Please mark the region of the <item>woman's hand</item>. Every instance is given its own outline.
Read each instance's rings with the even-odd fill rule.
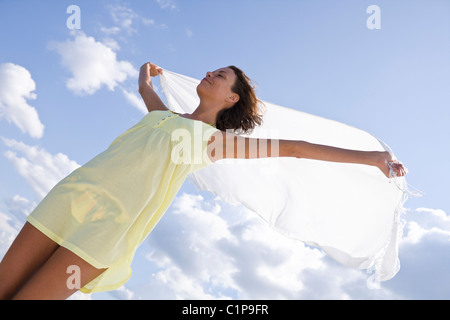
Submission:
[[[163,70],[155,64],[148,62],[141,66],[140,71],[138,82],[139,86],[139,92],[149,112],[156,110],[168,110],[168,109],[161,100],[159,96],[154,92],[151,77],[155,77],[162,74]]]
[[[397,177],[406,175],[407,171],[407,170],[403,165],[403,164],[396,159],[392,157],[390,153],[386,151],[384,152],[378,152],[374,153],[375,157],[375,165],[382,171],[385,176],[389,178],[397,176]],[[391,168],[392,170],[392,176],[390,175],[391,173]]]
[[[150,76],[151,77],[155,77],[161,74],[162,74],[162,68],[153,63],[149,62],[148,62],[141,66],[141,71],[146,71]]]
[[[162,74],[162,68],[150,62],[147,62],[141,66],[139,76],[138,82],[139,86],[139,91],[142,95],[142,91],[146,90],[146,88],[150,87],[153,91],[153,86],[152,84],[151,77],[155,77],[161,74]]]

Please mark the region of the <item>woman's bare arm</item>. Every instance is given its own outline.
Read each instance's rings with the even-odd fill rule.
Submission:
[[[323,145],[310,143],[305,141],[296,141],[296,157],[301,158],[318,160],[336,162],[368,165],[378,167],[386,177],[390,177],[390,164],[397,176],[402,176],[406,175],[407,171],[402,164],[392,157],[390,153],[386,151],[365,151],[346,149]]]
[[[249,138],[237,135],[225,131],[221,131],[214,134],[208,145],[208,153],[211,155],[212,161],[215,161],[226,158],[253,159],[257,158],[278,157],[295,157],[295,150],[297,141],[293,140],[264,139],[262,138]]]
[[[389,152],[373,151],[363,151],[346,149],[323,145],[311,143],[299,140],[268,139],[252,138],[248,138],[222,131],[213,135],[215,140],[208,147],[210,153],[212,157],[212,161],[216,161],[223,158],[235,158],[248,159],[274,157],[291,157],[334,162],[362,164],[378,167],[389,178],[389,162],[394,162],[393,167],[399,177],[406,174],[406,170],[402,164],[393,159]]]
[[[315,144],[304,141],[296,141],[296,157],[301,158],[317,160],[346,163],[351,163],[369,165],[375,165],[376,157],[373,156],[379,152],[353,150],[334,147],[325,145]]]
[[[152,63],[146,63],[140,67],[140,72],[138,81],[139,87],[139,92],[149,112],[156,110],[168,110],[168,109],[161,100],[158,95],[154,92],[152,83],[151,78],[161,74],[162,70],[161,68]]]

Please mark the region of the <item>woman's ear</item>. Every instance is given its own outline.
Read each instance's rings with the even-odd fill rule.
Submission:
[[[227,98],[226,101],[234,104],[234,103],[238,102],[240,98],[238,94],[233,94]]]

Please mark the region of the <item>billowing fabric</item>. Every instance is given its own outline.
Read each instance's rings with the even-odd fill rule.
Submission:
[[[226,202],[243,205],[258,215],[277,230],[290,237],[320,248],[335,260],[348,267],[375,270],[376,280],[383,281],[391,278],[399,271],[398,241],[402,231],[401,215],[408,188],[404,177],[387,178],[378,168],[365,165],[329,162],[288,157],[274,158],[244,159],[223,159],[189,175],[192,181],[199,189],[210,191]],[[263,124],[254,129],[252,133],[242,135],[247,137],[298,140],[350,149],[373,151],[391,151],[388,146],[367,132],[341,123],[264,101],[264,106],[260,109],[264,113]],[[199,80],[164,70],[160,81],[169,107],[175,111],[189,113],[193,112],[200,102],[195,90]]]
[[[137,124],[113,141],[109,148],[59,182],[47,195],[27,218],[30,223],[60,245],[70,250],[95,267],[108,269],[80,290],[85,293],[113,290],[124,284],[131,275],[131,263],[137,248],[152,230],[168,208],[188,174],[211,164],[205,148],[210,136],[218,130],[200,121],[188,119],[167,110],[150,112]]]

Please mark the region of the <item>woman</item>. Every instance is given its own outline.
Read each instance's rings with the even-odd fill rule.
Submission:
[[[0,299],[65,299],[80,289],[86,293],[116,289],[125,283],[131,275],[130,265],[136,249],[154,227],[167,209],[188,174],[223,158],[294,157],[327,161],[363,164],[378,167],[387,178],[393,173],[399,176],[406,175],[405,168],[386,152],[349,150],[294,140],[284,140],[256,139],[268,144],[266,153],[250,147],[249,140],[230,131],[248,132],[261,123],[262,118],[257,111],[257,99],[250,81],[240,69],[232,66],[208,72],[196,89],[201,102],[192,114],[177,114],[168,109],[153,90],[151,78],[162,74],[162,69],[154,64],[146,62],[141,68],[139,78],[139,91],[149,112],[140,122],[115,140],[108,149],[58,183],[31,214],[0,264]],[[194,150],[200,139],[201,155],[199,162]],[[183,144],[177,143],[181,135]],[[243,150],[234,146],[245,146]],[[185,161],[177,161],[182,156]]]

